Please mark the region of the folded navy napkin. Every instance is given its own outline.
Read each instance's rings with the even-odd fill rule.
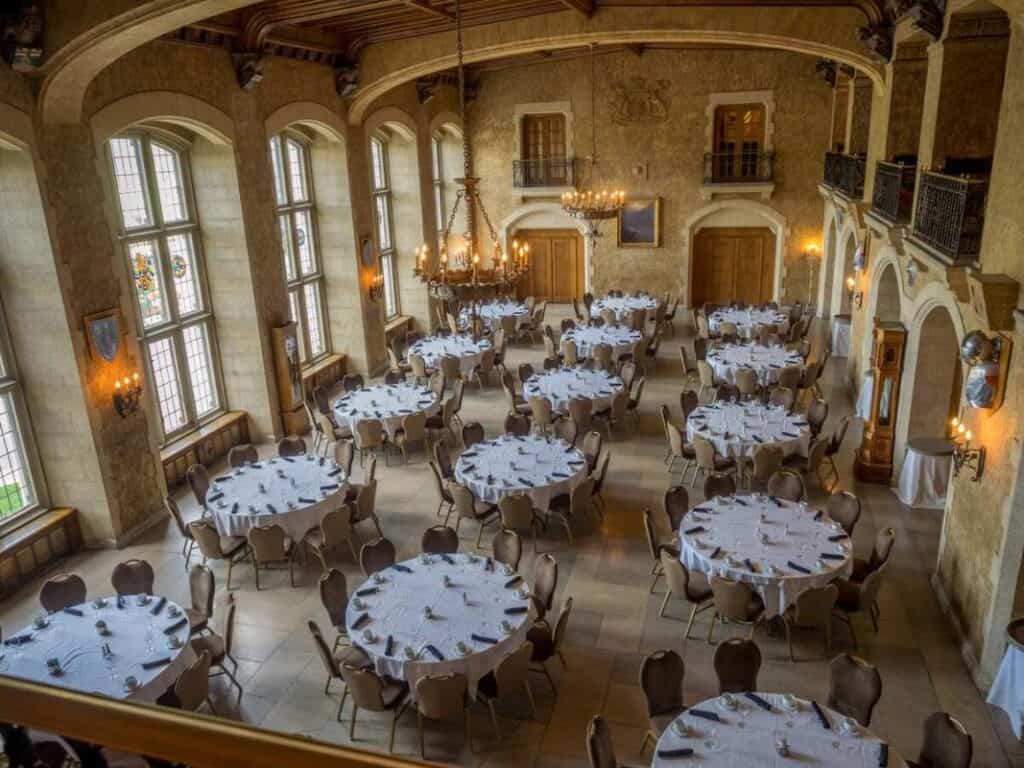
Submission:
[[[722,722],[718,714],[714,712],[693,708],[687,709],[687,714],[716,722]]]
[[[887,768],[889,759],[889,745],[884,742],[880,744],[878,764],[880,768]]]
[[[327,475],[328,477],[332,477],[336,476],[342,472],[342,469],[339,467],[328,472]]]
[[[374,587],[367,587],[356,591],[356,595],[360,597],[376,594],[379,590],[378,587],[372,586]]]
[[[352,627],[354,630],[358,630],[362,628],[365,624],[369,622],[371,616],[367,613],[362,613],[353,623]]]
[[[233,476],[229,475],[224,475],[226,476],[222,476],[215,478],[215,482],[224,482],[229,481],[233,479]]]
[[[835,560],[840,561],[845,559],[845,555],[834,553],[823,552],[819,555],[822,559],[831,560]]]
[[[490,557],[486,557],[484,563],[484,570],[488,572],[493,571],[494,567],[494,560]]]
[[[257,469],[262,467],[262,464],[258,462],[255,463],[252,463],[250,466],[253,468],[257,468]]]
[[[570,477],[568,474],[560,472],[552,472],[552,476],[555,477],[565,479]]]
[[[833,542],[837,542],[845,540],[849,538],[848,534],[843,533],[827,537],[829,541]]]
[[[290,463],[294,463],[294,459],[291,457],[281,457],[283,461]]]
[[[314,499],[312,499],[305,497],[299,497],[298,501],[301,503],[306,504],[311,504],[316,503]]]
[[[477,451],[465,451],[462,453],[462,457],[473,457],[477,455]]]
[[[571,453],[575,451],[577,449],[572,445],[570,445],[566,450],[565,448],[565,453]]]
[[[445,657],[441,653],[434,645],[427,645],[426,650],[432,654],[439,661],[444,661]]]
[[[412,569],[407,566],[400,564],[396,564],[391,567],[395,570],[407,573],[413,573]]]
[[[323,491],[334,490],[338,488],[338,483],[332,483],[328,484],[324,484],[320,486],[320,490]]]
[[[161,596],[151,610],[152,615],[156,616],[162,611],[167,601],[166,597]]]
[[[451,556],[447,554],[443,553],[439,555],[441,559],[448,564],[455,565],[455,562]]]
[[[232,514],[236,514],[239,510],[239,503],[235,502],[232,506],[230,510],[231,515]]]
[[[385,655],[389,657],[392,653],[394,646],[394,639],[392,635],[389,635],[386,642]]]
[[[711,559],[716,559],[719,555],[721,552],[721,547],[716,547],[716,549],[711,553],[710,558]]]
[[[708,513],[712,511],[710,507],[702,506],[695,506],[692,511],[699,512],[703,512]]]
[[[815,700],[811,700],[811,704],[823,728],[827,730],[831,730],[831,724],[824,712]]]
[[[699,525],[685,530],[684,532],[686,535],[690,535],[701,532],[705,530],[704,526]]]
[[[80,617],[84,615],[81,610],[73,607],[68,607],[63,609],[64,613]]]
[[[811,572],[809,569],[792,561],[787,561],[787,565],[792,569],[805,574],[810,574]]]
[[[507,588],[514,586],[522,580],[522,578],[520,575],[516,575],[507,581],[506,581],[504,585]]]
[[[206,502],[211,502],[216,501],[220,499],[224,496],[224,492],[216,492],[218,493],[211,494],[206,497]]]
[[[747,692],[743,695],[750,700],[766,711],[772,711],[771,705],[763,698],[752,692]]]
[[[688,748],[666,749],[659,749],[657,752],[658,757],[663,758],[688,757],[693,756],[693,748]]]
[[[118,609],[125,609],[125,602],[123,596],[118,595],[116,599],[116,605]]]
[[[474,463],[466,462],[463,463],[463,464],[463,469],[466,471],[470,471],[476,468]]]
[[[528,486],[529,487],[533,487],[535,483],[533,483],[527,479],[520,477],[517,479],[523,484]]]
[[[171,661],[170,657],[165,657],[143,662],[140,666],[145,670],[150,670],[167,664]]]
[[[813,520],[817,521],[821,520],[823,516],[823,510],[818,510],[815,514]]]
[[[24,634],[10,637],[4,641],[4,645],[13,646],[25,644],[29,642],[33,639],[31,634],[26,633]]]
[[[326,457],[321,456],[318,460],[318,465],[322,467],[325,463]]]
[[[735,504],[742,506],[748,506],[747,502],[744,501],[738,497],[735,497],[733,501],[734,501]]]
[[[266,503],[266,509],[272,514],[277,514],[277,510],[273,504],[268,503],[267,505]]]
[[[180,620],[169,626],[164,629],[164,634],[169,636],[188,625],[188,621],[187,617],[182,617]]]
[[[528,612],[529,607],[524,605],[525,606],[516,606],[504,609],[504,613],[507,615],[515,615],[522,614]]]
[[[764,443],[763,439],[756,435],[752,435],[752,439],[759,443]]]
[[[497,644],[499,641],[494,638],[473,633],[471,636],[472,640],[493,645]]]
[[[744,562],[748,569],[752,572],[757,573],[757,570],[750,558],[745,558]]]

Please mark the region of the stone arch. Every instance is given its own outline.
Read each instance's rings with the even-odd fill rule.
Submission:
[[[266,134],[272,136],[293,125],[303,125],[329,141],[344,142],[346,130],[345,122],[339,114],[319,103],[310,101],[298,101],[283,105],[270,114],[265,121]]]
[[[575,229],[580,233],[584,244],[584,291],[592,291],[593,279],[592,268],[593,263],[592,242],[586,235],[586,227],[582,222],[567,215],[558,202],[533,201],[517,207],[501,220],[497,227],[497,231],[506,253],[511,252],[511,241],[514,232],[520,229]]]
[[[126,96],[109,103],[92,115],[90,122],[96,144],[101,146],[112,136],[130,126],[145,121],[160,121],[188,129],[215,145],[228,145],[233,143],[234,123],[229,115],[214,105],[190,95],[171,91],[147,91]]]
[[[775,236],[775,261],[773,275],[773,300],[779,300],[782,293],[782,276],[790,230],[787,218],[774,208],[754,200],[736,199],[712,201],[689,216],[684,223],[682,235],[682,259],[680,280],[684,287],[680,294],[686,296],[687,306],[691,305],[693,268],[693,242],[698,231],[710,221],[718,219],[730,226],[767,226]]]
[[[460,137],[462,136],[462,122],[458,114],[450,110],[442,110],[433,116],[429,124],[429,130],[432,135],[442,130],[447,130]]]
[[[32,141],[32,123],[29,115],[7,104],[0,103],[0,150],[21,151],[29,151]]]
[[[883,246],[877,257],[873,258],[868,277],[868,289],[866,294],[867,308],[864,318],[865,328],[863,335],[861,360],[865,361],[865,371],[870,364],[872,345],[872,330],[876,317],[880,320],[902,320],[902,273],[899,262],[894,252],[887,246]]]
[[[819,317],[829,319],[832,313],[832,294],[833,274],[836,268],[839,233],[838,216],[827,206],[826,218],[828,223],[825,228],[823,242],[823,266],[820,272],[818,294]]]

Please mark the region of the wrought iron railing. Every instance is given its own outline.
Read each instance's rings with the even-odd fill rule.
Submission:
[[[708,153],[704,155],[704,184],[739,183],[763,183],[773,181],[773,153],[758,151],[740,151],[738,152]]]
[[[833,152],[827,152],[825,156],[825,168],[823,180],[824,184],[835,189],[848,198],[860,200],[863,196],[864,184],[866,169],[866,161],[864,157]]]
[[[893,224],[909,222],[913,207],[913,203],[916,173],[916,166],[899,163],[880,162],[876,164],[872,201],[872,210],[881,218]]]
[[[988,184],[988,178],[973,178],[930,172],[922,172],[918,187],[917,204],[913,225],[913,237],[947,258],[954,264],[968,264],[976,262],[980,249]]]
[[[573,159],[528,159],[528,160],[513,160],[513,184],[515,188],[573,186],[575,182],[575,163]]]

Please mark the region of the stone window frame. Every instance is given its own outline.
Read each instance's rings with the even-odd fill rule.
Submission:
[[[774,123],[775,107],[774,90],[767,90],[710,93],[705,110],[705,130],[704,153],[711,154],[714,150],[715,113],[718,107],[742,104],[761,104],[764,109],[764,127],[765,137],[763,149],[765,153],[774,152]],[[701,190],[702,199],[709,200],[717,193],[735,194],[756,193],[763,199],[770,199],[775,187],[774,181],[745,184],[730,183],[726,184],[702,183]]]
[[[561,114],[565,122],[565,159],[576,160],[574,125],[574,117],[571,100],[521,103],[515,105],[513,115],[513,161],[522,161],[522,141],[523,121],[527,116],[553,114]],[[571,188],[571,184],[557,187],[544,187],[514,188],[514,194],[523,197],[547,197],[558,194]]]
[[[374,208],[373,215],[377,249],[380,257],[380,268],[384,283],[385,305],[385,320],[391,320],[401,315],[401,299],[398,284],[398,277],[395,267],[397,252],[395,245],[394,207],[390,166],[390,137],[383,129],[372,134],[369,141],[370,157],[370,178],[371,196]],[[377,213],[378,198],[384,200],[386,219],[388,249],[383,248],[380,228]],[[376,147],[381,159],[381,185],[377,183],[373,155]]]

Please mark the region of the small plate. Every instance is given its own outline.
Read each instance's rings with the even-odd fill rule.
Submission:
[[[178,649],[182,647],[184,643],[178,635],[173,635],[168,638],[167,643],[168,648],[174,650]]]
[[[140,686],[138,679],[133,676],[129,676],[123,681],[123,686],[126,691],[132,692],[138,689]]]
[[[676,719],[672,725],[673,731],[679,736],[684,737],[689,736],[690,730],[687,724],[681,719]]]

